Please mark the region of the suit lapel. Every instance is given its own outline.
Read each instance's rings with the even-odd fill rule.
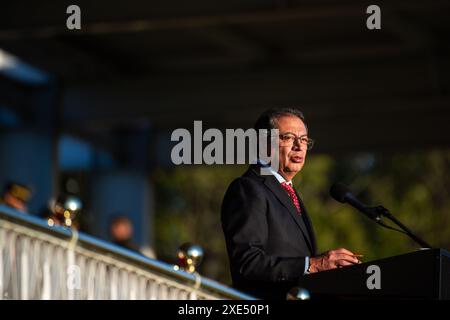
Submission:
[[[317,251],[317,247],[315,233],[312,223],[306,209],[300,196],[298,192],[296,191],[297,196],[299,200],[301,209],[302,211],[302,216],[304,217],[304,221],[307,228],[309,232],[309,236],[312,247],[313,256],[314,255],[316,255]]]
[[[289,196],[283,188],[275,177],[271,175],[267,176],[261,176],[264,180],[264,184],[270,189],[279,200],[288,210],[291,215],[302,232],[311,250],[313,251],[313,247],[308,231],[302,218],[299,214],[293,202]]]

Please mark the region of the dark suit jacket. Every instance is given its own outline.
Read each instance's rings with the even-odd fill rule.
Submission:
[[[299,196],[302,215],[299,215],[291,199],[275,177],[271,175],[260,175],[260,169],[256,165],[250,167],[248,171],[231,183],[225,195],[222,205],[221,218],[230,264],[233,286],[237,289],[248,293],[256,297],[267,299],[285,299],[287,291],[296,285],[299,279],[304,273],[306,256],[314,256],[316,252],[316,242],[313,227],[302,202]]]

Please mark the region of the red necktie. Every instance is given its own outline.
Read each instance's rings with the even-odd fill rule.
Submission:
[[[282,185],[282,186],[288,194],[297,209],[298,213],[301,214],[300,204],[298,198],[292,185],[285,182],[284,182],[280,184]]]

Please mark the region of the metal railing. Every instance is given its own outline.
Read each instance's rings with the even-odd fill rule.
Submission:
[[[41,219],[20,213],[0,204],[0,299],[105,299],[135,300],[146,299],[156,300],[163,299],[179,300],[204,299],[253,299],[253,298],[200,275],[174,270],[173,266],[144,256],[95,238],[91,236],[58,226],[50,227]]]

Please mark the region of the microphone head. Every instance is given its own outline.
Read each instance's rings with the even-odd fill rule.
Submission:
[[[332,198],[339,202],[344,203],[346,202],[346,198],[350,191],[344,184],[340,183],[334,183],[330,189],[330,194]]]

